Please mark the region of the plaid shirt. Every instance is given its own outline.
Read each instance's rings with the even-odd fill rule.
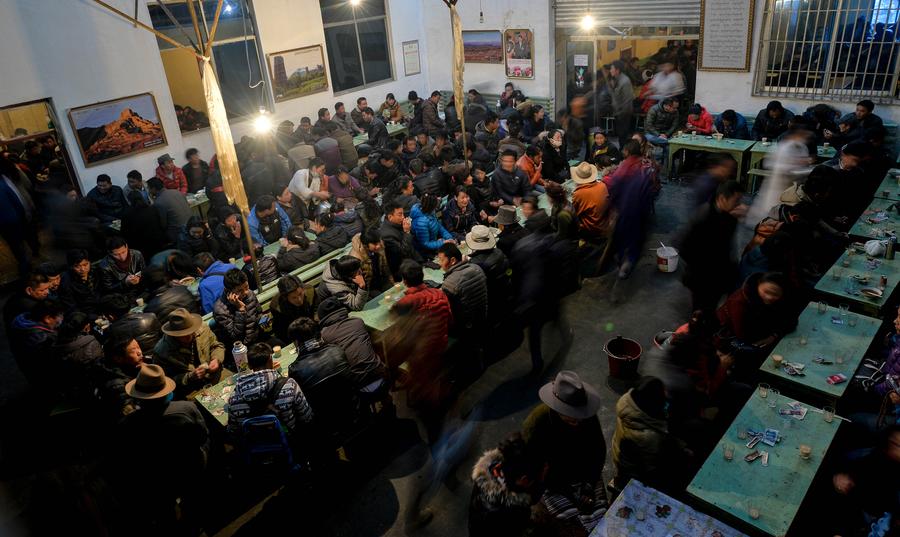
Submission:
[[[241,426],[244,420],[259,415],[252,412],[253,407],[252,403],[260,401],[267,397],[274,384],[279,377],[277,371],[269,369],[244,374],[237,378],[234,393],[230,396],[227,410],[229,415],[227,429],[229,433],[236,436],[240,434]],[[300,387],[295,380],[289,379],[284,384],[274,400],[269,402],[274,407],[276,416],[288,433],[293,433],[298,420],[305,423],[311,422],[313,418],[313,413]],[[270,412],[266,410],[264,414]]]

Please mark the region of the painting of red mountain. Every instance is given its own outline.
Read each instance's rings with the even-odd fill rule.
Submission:
[[[110,160],[120,158],[151,149],[165,146],[167,142],[154,97],[150,92],[137,95],[71,109],[69,113],[69,118],[76,135],[85,165],[89,167]]]

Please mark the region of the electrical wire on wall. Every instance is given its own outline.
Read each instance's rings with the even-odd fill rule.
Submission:
[[[248,0],[241,0],[242,35],[245,46],[245,54],[248,72],[248,86],[250,89],[254,89],[265,83],[262,73],[260,73],[259,81],[254,84],[252,80],[252,70],[249,55],[249,47],[247,37],[247,19],[246,15],[249,8]],[[258,58],[259,56],[259,50],[256,37],[254,40],[254,46]]]

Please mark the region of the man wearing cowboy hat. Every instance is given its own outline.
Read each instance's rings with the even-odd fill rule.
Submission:
[[[162,327],[163,336],[154,349],[154,355],[176,382],[179,395],[183,396],[207,384],[215,384],[221,379],[222,365],[225,349],[198,313],[194,314],[183,308],[177,308],[169,315],[169,319]]]
[[[161,180],[165,188],[179,191],[183,194],[187,194],[188,183],[185,175],[181,168],[176,166],[172,157],[167,153],[157,158],[158,166],[155,172],[155,176]]]
[[[573,197],[573,204],[579,224],[579,237],[589,240],[596,240],[606,237],[610,224],[610,199],[608,190],[605,184],[597,181],[598,171],[596,166],[587,162],[582,162],[577,166],[571,168],[571,178],[577,184]]]
[[[523,424],[523,437],[530,451],[545,461],[548,467],[545,484],[547,489],[542,502],[547,511],[560,522],[589,534],[604,513],[607,502],[601,476],[606,456],[606,444],[597,414],[601,404],[599,392],[591,385],[582,381],[577,373],[565,370],[558,373],[555,379],[541,388],[539,394],[542,403],[532,411]]]
[[[471,250],[469,261],[480,267],[487,277],[488,299],[488,320],[490,326],[494,326],[507,316],[507,309],[511,296],[511,282],[509,274],[510,265],[506,256],[500,249],[496,248],[497,242],[495,230],[483,225],[475,225],[466,236],[466,244]]]
[[[135,378],[125,385],[125,393],[137,403],[137,410],[127,416],[120,429],[122,445],[129,448],[114,465],[125,472],[136,471],[142,476],[154,476],[134,491],[142,503],[147,504],[160,524],[172,523],[167,518],[174,515],[175,499],[190,494],[203,479],[210,447],[210,436],[203,417],[195,403],[184,401],[172,401],[173,393],[176,389],[176,382],[167,376],[159,365],[144,364]],[[139,449],[143,456],[134,459],[134,449]]]
[[[516,242],[528,234],[525,229],[518,221],[519,219],[516,207],[512,205],[502,205],[498,208],[498,212],[492,223],[498,225],[500,232],[497,238],[497,247],[508,257],[511,253]]]

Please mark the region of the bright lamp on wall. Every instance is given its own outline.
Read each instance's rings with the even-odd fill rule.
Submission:
[[[255,132],[259,134],[263,134],[271,132],[273,128],[273,124],[267,110],[260,108],[259,114],[255,119],[253,123],[254,128]]]
[[[361,2],[361,0],[350,0],[350,4],[353,6],[359,6]]]
[[[581,19],[580,25],[582,29],[587,30],[592,30],[596,25],[596,21],[592,15],[588,14]]]

